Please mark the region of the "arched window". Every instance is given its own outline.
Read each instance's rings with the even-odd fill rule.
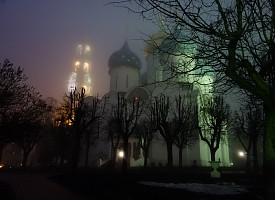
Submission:
[[[86,53],[90,52],[91,48],[90,50],[90,46],[87,45],[85,48],[85,53]]]
[[[78,45],[77,50],[77,54],[80,55],[81,55],[82,51],[82,45]]]
[[[85,62],[84,65],[84,70],[87,74],[89,70],[89,64]]]

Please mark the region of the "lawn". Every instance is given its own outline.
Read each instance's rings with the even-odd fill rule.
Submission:
[[[168,170],[164,168],[151,168],[147,170],[137,169],[130,169],[125,172],[118,170],[102,169],[84,170],[80,170],[76,176],[72,176],[68,174],[59,174],[48,178],[73,192],[78,196],[84,199],[93,199],[93,197],[104,199],[161,199],[208,200],[212,199],[243,200],[247,199],[251,200],[262,199],[263,193],[263,184],[261,175],[254,175],[252,176],[240,171],[224,171],[221,175],[221,179],[216,179],[210,178],[209,169],[207,168],[201,168],[194,170],[188,168]]]

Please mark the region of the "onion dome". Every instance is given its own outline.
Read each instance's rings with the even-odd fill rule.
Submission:
[[[112,68],[124,66],[128,66],[133,67],[139,70],[140,70],[141,66],[141,62],[138,56],[129,49],[129,46],[127,41],[127,39],[121,49],[113,53],[110,57],[108,61],[108,65],[111,71]]]

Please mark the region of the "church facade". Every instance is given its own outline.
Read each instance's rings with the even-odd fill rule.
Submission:
[[[174,99],[178,96],[188,96],[194,99],[199,108],[203,103],[206,97],[211,98],[213,90],[213,77],[210,75],[199,76],[197,72],[193,73],[196,68],[196,61],[191,57],[196,51],[196,46],[193,44],[180,43],[174,44],[175,36],[181,39],[185,37],[180,29],[175,29],[172,37],[164,32],[160,31],[151,37],[147,42],[144,49],[144,55],[146,59],[147,70],[144,74],[140,74],[141,62],[139,58],[135,53],[131,51],[127,39],[120,49],[112,54],[108,61],[110,80],[110,91],[105,96],[108,100],[108,104],[116,103],[118,93],[123,95],[127,99],[137,96],[142,99],[147,100],[164,95]],[[201,166],[209,166],[210,156],[210,151],[206,143],[202,141],[198,138],[193,147],[187,147],[183,149],[182,157],[183,165],[189,166],[195,163]],[[165,140],[160,134],[156,134],[150,146],[148,158],[148,166],[167,166],[167,152]],[[129,140],[130,167],[134,167],[143,166],[144,160],[142,149],[139,147],[138,140],[134,135]],[[106,140],[100,140],[91,154],[95,158],[100,158],[99,166],[106,160],[111,157],[111,147],[106,144]],[[229,149],[227,138],[225,138],[216,153],[216,160],[219,160],[221,166],[230,166]],[[179,151],[175,144],[173,147],[173,166],[179,165]],[[120,154],[121,152],[117,152],[117,162],[121,161]],[[199,116],[199,123],[202,123]]]

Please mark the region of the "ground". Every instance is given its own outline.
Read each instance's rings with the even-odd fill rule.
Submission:
[[[31,186],[31,194],[35,200],[35,192],[44,197],[40,199],[109,199],[131,199],[135,200],[142,199],[170,199],[199,200],[219,200],[223,199],[230,200],[258,200],[263,199],[262,175],[252,176],[239,171],[224,171],[220,179],[210,179],[209,170],[204,168],[195,170],[188,168],[171,170],[155,168],[146,170],[135,169],[131,169],[127,172],[123,172],[119,170],[115,171],[107,169],[79,170],[79,173],[75,176],[65,173],[51,171],[46,173],[36,172],[17,172],[16,177],[13,171],[1,172],[0,177],[1,194],[4,199],[29,199],[27,191],[19,193],[15,190],[20,190],[20,187],[11,182],[12,177],[15,177],[16,183],[24,178],[21,190],[28,190]],[[46,194],[51,195],[55,195],[47,198]],[[30,180],[28,184],[26,180]],[[39,188],[34,188],[39,185]],[[22,198],[23,194],[26,197]]]

